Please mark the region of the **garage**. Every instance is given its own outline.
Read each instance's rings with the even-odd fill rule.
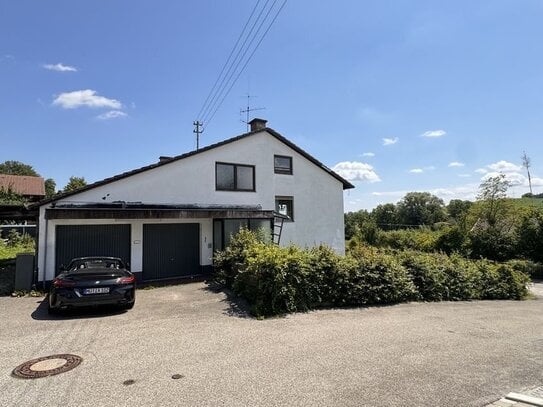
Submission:
[[[185,277],[200,274],[201,270],[199,259],[200,246],[199,243],[199,223],[174,223],[170,224],[143,224],[143,280],[147,281],[152,280]]]
[[[91,256],[106,256],[119,257],[125,262],[130,262],[130,248],[131,226],[128,224],[106,224],[102,225],[56,225],[56,264],[55,273],[58,274],[61,265],[68,265],[71,259],[76,257]]]

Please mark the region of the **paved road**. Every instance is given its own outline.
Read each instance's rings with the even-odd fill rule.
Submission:
[[[79,314],[50,320],[37,298],[0,298],[0,406],[7,406],[272,406],[484,406],[509,392],[543,384],[543,298],[521,301],[492,301],[424,304],[416,303],[385,307],[319,311],[262,321],[246,318],[222,294],[209,291],[203,283],[139,291],[136,308],[126,313]],[[47,378],[28,380],[12,378],[9,373],[15,366],[29,359],[59,353],[73,353],[84,357],[82,364],[70,372]],[[126,386],[121,383],[130,378],[135,384]],[[172,374],[182,374],[183,378],[173,381]],[[535,290],[543,292],[541,284]]]

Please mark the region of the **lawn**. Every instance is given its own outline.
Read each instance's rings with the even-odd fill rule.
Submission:
[[[507,200],[512,203],[516,208],[534,208],[543,209],[543,199],[539,198],[532,198],[525,197],[521,198],[511,198]]]

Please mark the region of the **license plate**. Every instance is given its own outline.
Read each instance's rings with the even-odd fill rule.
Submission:
[[[88,294],[102,294],[109,293],[110,289],[109,287],[99,287],[95,288],[90,288],[84,289],[83,294],[87,295]]]

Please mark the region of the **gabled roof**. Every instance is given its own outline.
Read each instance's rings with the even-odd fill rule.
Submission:
[[[44,180],[42,177],[28,176],[22,176],[6,174],[0,174],[0,189],[6,190],[10,189],[14,192],[20,195],[27,196],[45,196],[45,191]]]
[[[52,198],[46,199],[39,202],[34,205],[39,206],[83,192],[130,176],[181,160],[222,146],[228,144],[244,139],[261,132],[266,132],[288,146],[301,155],[316,165],[343,184],[343,190],[354,188],[352,184],[330,169],[302,149],[291,142],[273,129],[267,127],[246,133],[240,135],[193,151],[169,158],[161,156],[162,160],[156,163],[136,169],[117,175],[101,180],[70,192],[59,194]]]

